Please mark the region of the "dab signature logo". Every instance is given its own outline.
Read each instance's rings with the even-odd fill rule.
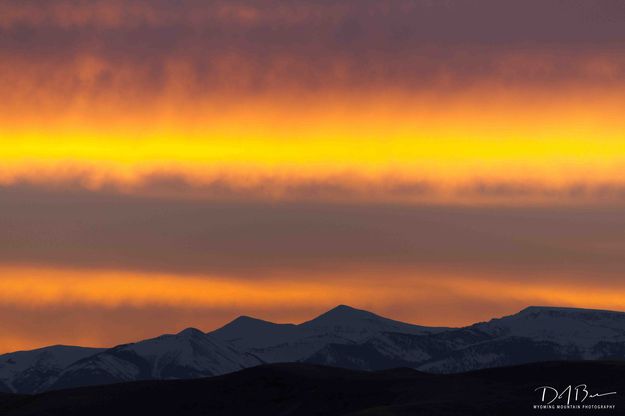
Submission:
[[[538,387],[533,391],[538,392],[540,399],[540,404],[534,404],[533,408],[537,410],[548,409],[568,410],[569,409],[576,410],[580,409],[591,410],[613,410],[617,406],[607,403],[597,403],[597,399],[603,397],[617,395],[616,391],[605,392],[601,393],[591,392],[587,384],[580,384],[575,386],[571,385],[565,386],[561,391],[555,387],[546,385]]]

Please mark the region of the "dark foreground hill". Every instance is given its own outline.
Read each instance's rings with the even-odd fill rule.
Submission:
[[[264,365],[217,377],[188,380],[135,382],[56,391],[30,396],[0,395],[0,414],[5,416],[24,415],[210,415],[214,416],[251,415],[370,415],[463,415],[594,414],[617,415],[625,411],[625,362],[552,362],[491,369],[459,374],[430,374],[408,369],[365,372],[296,363]],[[585,399],[582,405],[614,405],[615,409],[599,409],[556,411],[534,410],[533,404],[541,404],[540,390],[536,393],[535,388],[547,385],[562,390],[569,385],[575,386],[584,383],[590,393],[618,392],[612,395]],[[571,404],[580,404],[573,391]],[[561,399],[556,404],[566,404],[566,399]]]

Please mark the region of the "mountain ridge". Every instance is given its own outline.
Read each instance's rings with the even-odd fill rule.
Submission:
[[[564,386],[581,377],[592,392],[622,391],[625,387],[625,362],[596,361],[592,362],[576,362],[545,362],[443,375],[431,374],[404,368],[369,372],[298,363],[275,364],[263,365],[216,377],[182,380],[143,381],[56,391],[30,396],[0,395],[0,413],[7,416],[62,415],[67,416],[134,415],[138,414],[196,416],[209,414],[214,416],[259,415],[310,416],[323,414],[329,416],[396,416],[422,414],[434,416],[499,414],[512,416],[533,414],[533,405],[541,403],[540,392],[535,391],[536,387],[545,385]],[[587,404],[612,405],[619,409],[625,406],[625,396],[619,394],[587,400]],[[566,410],[566,414],[596,414],[591,411]],[[540,410],[540,414],[561,414],[561,411]],[[596,413],[615,414],[609,410]]]
[[[428,327],[397,321],[345,305],[339,305],[310,320],[298,324],[276,323],[243,315],[208,333],[190,326],[178,332],[106,349],[66,346],[54,346],[0,355],[0,392],[29,394],[64,388],[142,380],[197,378],[225,374],[261,364],[291,362],[336,366],[359,370],[383,370],[396,367],[406,367],[429,372],[454,373],[486,368],[552,360],[578,360],[625,359],[625,312],[546,306],[529,306],[516,313],[458,328]]]

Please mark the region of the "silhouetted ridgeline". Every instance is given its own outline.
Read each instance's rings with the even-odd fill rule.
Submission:
[[[0,414],[7,416],[52,415],[76,416],[123,415],[171,415],[184,416],[207,415],[217,416],[256,415],[287,416],[328,415],[392,416],[407,415],[509,415],[552,414],[552,411],[534,410],[533,406],[541,404],[541,392],[535,389],[546,385],[559,389],[584,383],[590,393],[618,392],[614,395],[586,399],[582,404],[589,406],[606,406],[606,410],[554,411],[553,414],[617,415],[625,409],[625,364],[621,362],[551,362],[484,370],[469,373],[440,375],[423,373],[410,369],[401,369],[367,372],[295,363],[265,365],[222,376],[190,380],[158,381],[144,381],[49,392],[33,396],[0,395]],[[567,403],[560,399],[559,404]]]

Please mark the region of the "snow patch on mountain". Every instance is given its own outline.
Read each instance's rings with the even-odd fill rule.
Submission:
[[[277,324],[246,317],[241,317],[222,328],[210,333],[223,341],[227,341],[269,363],[281,362],[300,361],[304,360],[330,344],[342,344],[346,345],[360,343],[384,332],[393,332],[409,334],[428,334],[442,332],[447,328],[431,328],[409,324],[382,317],[367,311],[357,309],[344,305],[340,305],[311,320],[298,325],[290,324]]]
[[[79,360],[102,351],[105,349],[58,345],[27,351],[21,351],[0,355],[0,382],[12,393],[35,393],[43,390],[48,386],[49,382],[60,374],[64,368]]]
[[[169,334],[131,344],[121,345],[74,363],[61,373],[52,388],[64,388],[84,385],[92,380],[94,385],[104,381],[108,383],[128,381],[156,379],[175,379],[204,377],[224,374],[260,364],[263,362],[249,354],[239,352],[230,345],[221,341],[194,328],[189,328],[177,334]]]
[[[499,336],[513,336],[531,338],[535,340],[550,341],[563,345],[572,345],[585,349],[589,349],[600,341],[625,342],[625,313],[599,310],[591,310],[571,308],[541,307],[531,306],[514,315],[504,317],[484,323],[475,324],[474,327],[491,334]]]

